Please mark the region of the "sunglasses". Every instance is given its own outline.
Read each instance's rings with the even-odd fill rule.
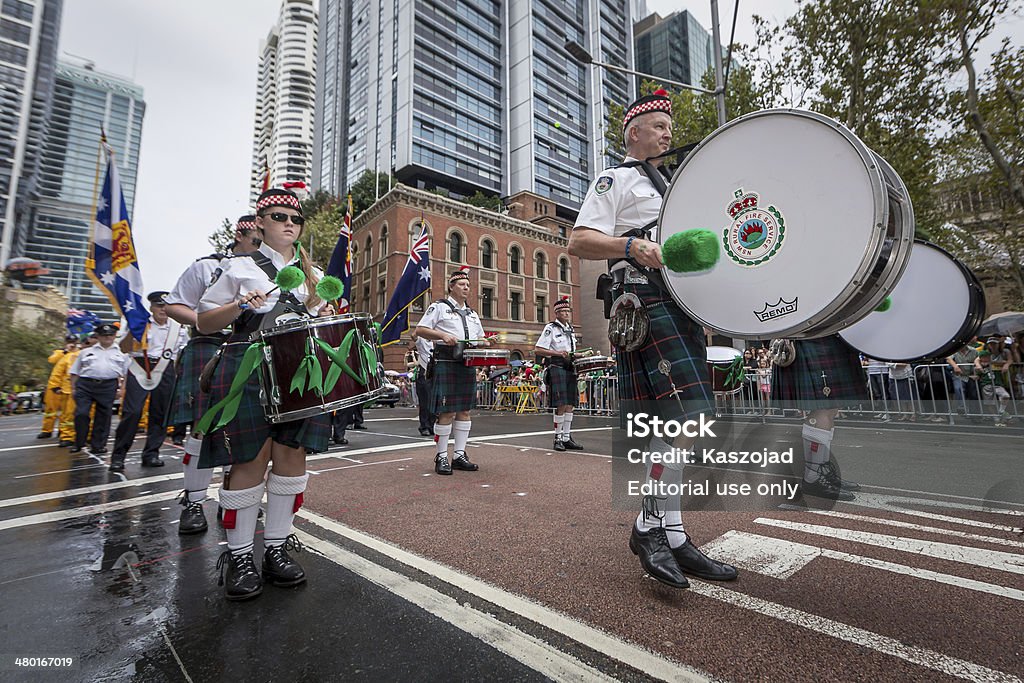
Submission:
[[[293,224],[297,226],[302,226],[305,221],[303,216],[299,215],[291,215],[281,212],[271,212],[273,213],[262,214],[263,217],[268,217],[272,220],[279,223],[285,223],[290,219]]]

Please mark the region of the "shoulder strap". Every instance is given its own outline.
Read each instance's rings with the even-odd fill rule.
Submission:
[[[219,253],[215,253],[208,255],[199,258],[195,261],[212,260],[220,261],[227,257],[223,254]]]
[[[455,313],[460,317],[464,331],[464,339],[470,339],[470,334],[467,319],[468,314],[472,311],[467,306],[466,313],[464,313],[458,309],[446,298],[439,301],[446,305]]]

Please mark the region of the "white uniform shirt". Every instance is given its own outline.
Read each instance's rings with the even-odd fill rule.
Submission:
[[[424,369],[426,369],[433,352],[433,345],[431,341],[417,335],[416,341],[417,359],[418,364]]]
[[[130,360],[128,356],[122,352],[116,343],[105,349],[98,343],[81,351],[70,368],[69,374],[91,379],[115,379],[124,375]]]
[[[632,229],[645,226],[659,218],[663,198],[640,167],[608,169],[601,173],[591,185],[580,209],[574,228],[590,228],[612,237],[617,237]],[[652,241],[658,241],[658,230],[656,226],[651,229]],[[616,267],[626,267],[624,262]]]
[[[164,298],[168,304],[178,304],[183,305],[195,311],[203,294],[213,281],[214,274],[221,266],[222,260],[209,257],[204,257],[193,262],[181,275],[169,295]]]
[[[277,286],[251,258],[240,256],[222,261],[223,272],[206,290],[202,296],[196,309],[196,313],[203,313],[233,302],[256,290],[267,292]],[[259,252],[269,258],[278,271],[288,265],[298,265],[298,256],[291,261],[286,261],[283,256],[264,243],[259,247]],[[278,302],[282,290],[278,289],[270,294],[265,304],[254,312],[260,314],[269,313]],[[291,292],[294,298],[301,303],[305,303],[309,291],[305,283]],[[298,316],[289,313],[279,316],[273,324],[279,324]],[[318,311],[306,309],[310,315],[316,315]],[[323,277],[322,271],[314,269],[318,277]]]
[[[464,339],[465,332],[460,315],[444,304],[439,302],[434,302],[428,308],[419,322],[418,326],[430,328],[440,332],[450,333],[458,339]],[[447,297],[448,301],[459,310],[468,311],[466,318],[470,339],[483,339],[485,334],[477,313],[465,306],[459,306],[453,298]],[[444,345],[440,342],[434,342],[434,345]]]
[[[558,352],[566,351],[575,352],[576,344],[573,327],[570,325],[563,326],[559,321],[553,321],[548,323],[543,330],[539,340],[536,344],[537,348]]]
[[[146,355],[152,358],[158,358],[162,356],[165,346],[169,346],[172,352],[171,361],[175,359],[180,351],[187,343],[189,338],[186,328],[180,325],[177,339],[174,344],[168,344],[167,339],[171,323],[170,319],[162,325],[156,324],[151,317],[145,331],[147,339],[147,348],[144,354],[141,348],[131,352],[129,356],[140,358]],[[119,344],[130,332],[126,326],[118,334],[114,344]]]

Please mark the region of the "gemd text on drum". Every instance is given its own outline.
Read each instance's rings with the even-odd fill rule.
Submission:
[[[703,413],[699,415],[699,420],[689,420],[682,422],[670,419],[665,420],[657,416],[652,416],[645,412],[627,414],[627,437],[642,437],[653,436],[659,438],[674,438],[682,435],[688,437],[717,437],[710,429],[716,420],[706,420]]]

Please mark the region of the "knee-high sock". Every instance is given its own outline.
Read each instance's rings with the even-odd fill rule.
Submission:
[[[472,420],[463,420],[465,421],[456,420],[453,424],[454,450],[456,453],[460,452],[464,453],[472,424]]]
[[[805,467],[804,472],[804,480],[810,482],[816,481],[819,477],[819,465],[829,462],[830,447],[833,431],[820,429],[805,424],[802,429],[802,436],[804,448]]]
[[[302,505],[304,492],[306,488],[309,474],[292,477],[283,476],[270,472],[267,483],[267,505],[264,532],[264,545],[269,548],[283,544],[291,532],[294,515]]]
[[[443,455],[447,456],[448,444],[448,439],[453,429],[451,424],[444,425],[439,423],[435,423],[434,428],[434,432],[436,439],[436,451],[438,455]]]
[[[661,526],[666,528],[670,547],[681,547],[687,540],[687,536],[683,529],[681,513],[681,498],[677,495],[665,497],[656,497],[657,510],[641,510],[636,521],[637,529],[642,532]],[[682,485],[683,461],[671,463],[657,463],[649,462],[647,466],[647,480],[649,484],[660,482],[666,485]],[[667,453],[672,452],[672,446],[654,436],[649,447],[650,452]]]
[[[563,417],[562,439],[568,441],[571,437],[571,425],[573,418],[573,412],[566,412]]]
[[[190,435],[185,442],[185,455],[183,459],[184,486],[188,493],[189,502],[201,502],[207,498],[207,490],[212,479],[213,473],[213,468],[203,469],[198,468],[202,439]]]
[[[220,504],[224,511],[222,523],[227,535],[227,545],[232,554],[239,555],[252,552],[259,505],[262,500],[265,485],[262,481],[257,485],[248,489],[232,490],[221,489],[220,496]]]
[[[556,414],[553,416],[554,430],[554,440],[559,442],[562,438],[564,421],[565,419],[565,415],[560,415]]]

